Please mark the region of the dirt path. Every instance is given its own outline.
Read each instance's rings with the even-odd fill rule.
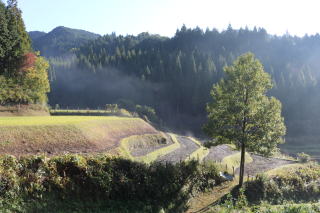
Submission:
[[[179,149],[175,150],[175,151],[161,157],[157,159],[157,161],[170,162],[177,162],[185,160],[190,154],[199,148],[199,146],[193,142],[193,141],[186,137],[182,136],[177,136],[177,139],[181,145]]]

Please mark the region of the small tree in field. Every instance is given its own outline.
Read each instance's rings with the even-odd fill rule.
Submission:
[[[247,148],[250,151],[256,152],[266,156],[270,155],[277,150],[277,145],[283,142],[283,137],[286,131],[283,118],[281,115],[281,103],[275,98],[266,96],[266,91],[272,88],[272,84],[271,79],[268,73],[264,72],[262,64],[256,59],[252,53],[247,53],[239,57],[231,66],[225,67],[225,78],[212,87],[211,95],[214,101],[207,105],[208,117],[208,122],[204,128],[205,132],[214,139],[216,143],[232,143],[241,149],[240,173],[239,186],[242,186],[243,182],[245,158],[245,152]]]

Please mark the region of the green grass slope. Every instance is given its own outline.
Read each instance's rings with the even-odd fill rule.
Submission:
[[[10,154],[14,155],[37,154],[45,153],[52,154],[56,154],[68,152],[73,153],[104,152],[109,152],[117,148],[121,139],[132,135],[153,134],[159,133],[153,127],[141,119],[137,118],[133,118],[109,116],[35,116],[33,117],[0,117],[0,154]]]

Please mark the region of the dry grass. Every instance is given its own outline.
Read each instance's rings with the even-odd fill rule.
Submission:
[[[136,151],[137,149],[146,150],[146,152],[150,149],[156,149],[164,145],[168,145],[169,142],[168,142],[166,137],[164,133],[158,133],[160,134],[155,134],[137,135],[131,136],[128,138],[126,138],[126,143],[124,144],[129,151],[132,152]]]
[[[190,207],[187,211],[187,213],[198,213],[207,212],[210,208],[211,204],[212,205],[220,199],[227,194],[238,184],[238,180],[237,179],[233,180],[235,181],[225,182],[220,185],[215,187],[211,190],[210,191],[201,193],[194,197],[189,201],[189,207]]]
[[[264,174],[266,174],[270,176],[283,175],[288,174],[289,171],[292,170],[299,168],[304,166],[305,165],[300,163],[296,163],[294,164],[289,164],[278,167],[268,171]]]
[[[130,142],[130,136],[129,138],[125,138],[121,141],[120,150],[121,155],[128,158],[129,159],[139,161],[139,162],[150,163],[156,160],[158,157],[163,156],[169,153],[174,151],[180,147],[180,144],[174,134],[169,134],[173,143],[173,144],[164,147],[156,150],[143,156],[136,157],[132,156],[128,147],[128,143]]]
[[[238,153],[231,155],[228,156],[223,159],[221,163],[222,167],[226,167],[226,169],[231,175],[233,172],[233,168],[236,169],[240,166],[241,157],[241,153],[239,151]],[[253,160],[249,153],[245,153],[245,164],[253,162]]]
[[[96,116],[94,115],[103,116],[116,116],[129,117],[133,117],[131,113],[128,111],[124,109],[119,109],[115,111],[111,110],[94,110],[90,109],[86,110],[73,110],[63,109],[55,110],[57,109],[53,109],[49,111],[51,115],[79,115]]]
[[[188,137],[188,138],[199,146],[200,147],[189,156],[188,160],[194,159],[199,161],[202,162],[205,157],[209,154],[210,150],[207,148],[202,146],[201,142],[200,142],[194,138],[192,137]]]
[[[74,124],[78,124],[83,122],[94,121],[113,121],[111,122],[118,121],[132,121],[132,119],[130,118],[119,117],[113,116],[25,116],[23,117],[0,117],[0,127],[17,126],[45,126]]]
[[[44,153],[57,154],[67,152],[75,153],[90,152],[107,152],[119,146],[119,141],[123,138],[133,135],[146,134],[153,134],[158,133],[151,125],[138,118],[129,118],[110,116],[38,116],[34,117],[0,117],[0,149],[0,154],[11,154],[15,155],[36,154]]]

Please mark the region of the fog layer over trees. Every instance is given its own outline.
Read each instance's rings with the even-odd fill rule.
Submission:
[[[287,143],[319,143],[316,139],[319,135],[320,113],[318,109],[320,105],[319,81],[320,75],[320,38],[318,34],[313,36],[295,37],[289,35],[279,36],[270,35],[263,29],[242,29],[236,30],[229,26],[227,30],[220,32],[216,30],[189,29],[184,26],[176,32],[174,37],[170,38],[142,33],[136,36],[118,36],[114,34],[91,38],[70,48],[67,33],[61,41],[60,46],[66,41],[67,48],[60,48],[56,55],[50,48],[46,50],[42,47],[42,55],[50,52],[51,74],[51,84],[52,90],[49,96],[51,106],[58,104],[62,107],[85,108],[97,108],[109,103],[115,103],[122,99],[138,104],[152,106],[167,126],[185,133],[189,131],[198,135],[202,134],[201,127],[206,121],[205,107],[210,100],[210,90],[213,84],[219,81],[223,74],[223,67],[228,65],[240,55],[250,51],[262,62],[265,71],[271,75],[274,87],[268,94],[279,99],[283,104],[283,114],[288,130],[286,138]],[[41,46],[46,45],[42,35],[37,34],[34,44],[38,45],[41,38]]]

